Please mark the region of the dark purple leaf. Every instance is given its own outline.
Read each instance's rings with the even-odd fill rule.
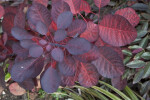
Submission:
[[[67,11],[62,13],[58,16],[57,21],[57,28],[60,29],[65,29],[71,25],[73,18],[73,14],[69,11]]]
[[[30,34],[24,29],[17,27],[13,27],[11,31],[12,36],[17,39],[20,40],[28,39],[32,39],[33,36]]]
[[[76,66],[75,61],[71,56],[68,56],[64,58],[64,61],[59,63],[58,66],[59,70],[63,75],[68,76],[74,76],[76,71],[76,67],[75,64]]]
[[[99,36],[99,32],[98,25],[93,23],[93,21],[92,23],[91,21],[87,23],[87,27],[85,31],[79,36],[83,38],[84,38],[90,42],[93,42],[97,40]]]
[[[54,40],[59,42],[60,41],[64,40],[67,36],[67,32],[64,30],[57,30],[54,35]]]
[[[21,28],[25,28],[25,22],[26,18],[25,20],[25,15],[23,11],[22,10],[18,10],[20,11],[16,14],[14,21],[14,26],[20,27]]]
[[[74,55],[80,55],[84,53],[86,53],[90,50],[91,50],[92,47],[91,46],[90,42],[89,42],[83,38],[75,38],[69,41],[68,42],[65,47],[66,47],[66,48],[69,52],[70,53]]]
[[[51,21],[50,11],[43,5],[38,3],[33,4],[28,10],[27,15],[28,20],[30,20],[33,25],[35,25],[40,21],[41,21],[48,27],[50,25]]]
[[[31,40],[27,39],[26,40],[22,40],[21,39],[20,44],[23,48],[28,49],[33,45],[37,44]]]
[[[97,71],[97,70],[93,64],[87,63],[81,63],[81,70],[79,74],[79,78],[77,79],[79,79],[79,83],[83,86],[85,87],[89,87],[93,86],[97,84],[99,79],[99,75]]]
[[[33,57],[40,57],[43,53],[43,48],[41,46],[37,45],[31,45],[33,46],[29,48],[29,55]]]
[[[35,85],[33,79],[28,79],[22,82],[18,83],[21,87],[27,90],[32,90],[33,89]]]
[[[7,33],[4,32],[3,37],[3,44],[6,45],[8,38]]]
[[[46,8],[48,4],[48,1],[50,0],[33,0],[33,5],[35,3],[39,3],[45,6]]]
[[[34,78],[38,76],[42,70],[44,65],[44,58],[40,57],[42,58],[35,58],[37,59],[33,58],[29,58],[22,61],[18,62],[13,65],[10,74],[11,72],[11,77],[14,81],[19,82],[23,82],[23,81],[28,79],[29,78]]]
[[[38,23],[37,21],[36,27],[36,31],[42,35],[46,35],[48,31],[48,29],[46,25],[41,21],[39,21]]]
[[[121,58],[118,54],[118,53],[114,51],[114,50],[109,47],[108,47],[102,46],[104,47],[99,47],[99,53],[100,51],[99,57],[98,59],[92,62],[92,64],[94,64],[97,69],[99,73],[100,74],[104,77],[111,78],[117,77],[122,75],[124,72],[124,67],[123,62]]]
[[[17,54],[17,56],[24,58],[28,56],[29,54],[28,50],[21,47],[19,43],[15,43],[12,45],[13,53]]]
[[[14,26],[14,22],[15,14],[9,13],[4,15],[4,19],[2,21],[2,26],[3,32],[6,32],[10,37],[11,31],[11,30]]]
[[[128,20],[123,17],[119,15],[106,15],[100,23],[99,28],[99,34],[100,36],[104,41],[105,42],[114,46],[124,46],[128,44],[129,44],[136,39],[137,35],[136,29],[130,24]]]
[[[127,80],[126,79],[122,79],[121,75],[120,77],[113,78],[111,79],[112,85],[116,88],[120,90],[123,90],[127,84]]]
[[[67,35],[71,37],[74,37],[77,33],[79,35],[85,31],[87,26],[86,22],[80,19],[75,19],[77,20],[74,20],[70,26],[68,28]]]
[[[99,56],[99,51],[98,47],[97,47],[93,45],[91,49],[92,50],[90,50],[86,53],[79,55],[75,55],[74,57],[80,61],[83,62],[90,62],[97,59]]]
[[[55,23],[57,23],[57,19],[60,14],[66,11],[70,11],[69,5],[65,2],[61,0],[62,1],[58,0],[60,1],[53,4],[52,5],[51,13],[52,19],[53,19]],[[53,1],[54,1],[55,0],[53,0]]]
[[[60,76],[56,70],[57,69],[55,69],[51,67],[50,66],[47,70],[42,73],[41,80],[41,84],[42,88],[45,92],[50,93],[56,92],[61,82]]]
[[[53,59],[59,62],[62,62],[64,58],[64,53],[62,49],[58,48],[54,48],[51,52],[51,55]]]

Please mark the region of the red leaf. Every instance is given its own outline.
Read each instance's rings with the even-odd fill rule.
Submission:
[[[99,28],[99,34],[104,41],[105,42],[114,46],[124,46],[131,43],[133,41],[134,41],[137,36],[137,33],[135,28],[123,17],[119,15],[106,15],[100,23]]]
[[[83,38],[84,38],[90,42],[93,42],[97,40],[99,36],[99,32],[98,25],[93,23],[93,21],[92,23],[91,21],[87,23],[87,27],[85,31],[79,36]]]
[[[41,21],[39,21],[36,25],[36,31],[42,35],[46,35],[48,31],[48,30],[47,26]]]
[[[29,50],[29,55],[33,57],[40,57],[43,53],[44,51],[42,47],[38,45],[32,45]]]
[[[99,75],[96,68],[95,67],[95,66],[89,63],[81,63],[81,70],[79,74],[79,82],[82,86],[86,87],[90,87],[96,85],[97,84],[99,79]]]
[[[28,39],[32,39],[34,37],[30,34],[24,29],[17,27],[13,27],[11,31],[12,36],[17,39],[20,40]]]
[[[37,59],[31,58],[30,58],[23,60],[19,62],[17,62],[12,66],[11,70],[10,74],[11,72],[11,77],[14,81],[19,82],[23,82],[23,81],[28,79],[30,78],[34,78],[38,76],[42,70],[44,65],[44,58],[40,57],[42,58],[35,58]]]
[[[125,79],[123,79],[123,81],[121,76],[119,77],[113,78],[111,79],[112,85],[116,88],[120,90],[123,90],[127,84],[127,80]]]
[[[2,22],[2,27],[3,31],[7,33],[9,36],[11,34],[11,30],[14,26],[14,21],[15,15],[11,13],[7,13],[9,14],[5,14],[4,17],[3,21]]]
[[[65,47],[66,47],[66,48],[69,52],[70,53],[73,55],[79,55],[85,53],[87,53],[90,49],[91,51],[91,46],[90,42],[89,42],[83,38],[75,38],[69,41],[68,42]]]
[[[3,16],[5,12],[3,6],[0,5],[0,20],[2,16],[3,18]]]
[[[83,12],[90,13],[91,12],[91,8],[87,1],[83,0],[81,0],[80,9],[80,11],[85,11]]]
[[[107,5],[110,1],[111,0],[94,0],[94,2],[97,7],[101,8]]]
[[[57,21],[57,28],[60,29],[65,29],[69,27],[72,22],[73,18],[73,14],[69,11],[67,11],[62,13],[58,16]]]
[[[79,55],[74,56],[75,58],[82,62],[90,62],[97,59],[99,56],[99,49],[95,46],[93,45],[91,49],[92,50],[90,50],[86,53]]]
[[[100,51],[99,57],[98,59],[92,62],[92,65],[93,63],[96,67],[99,73],[100,74],[104,77],[111,78],[117,77],[122,75],[124,72],[124,67],[123,62],[119,55],[112,49],[108,47],[104,47],[106,46],[102,47],[99,47],[99,53]]]
[[[14,26],[20,27],[21,28],[25,28],[25,22],[26,18],[25,20],[25,15],[23,11],[22,10],[18,10],[20,11],[16,14],[14,21]]]
[[[75,19],[69,27],[68,26],[68,31],[67,32],[68,36],[73,37],[76,35],[79,35],[85,31],[87,26],[86,22],[80,19],[76,19],[76,21]]]
[[[27,16],[28,20],[31,21],[32,24],[35,25],[40,21],[41,21],[45,24],[46,24],[48,28],[49,24],[50,26],[51,20],[50,12],[44,5],[38,3],[34,4],[28,9]]]
[[[76,71],[76,67],[75,60],[70,56],[68,56],[64,58],[64,61],[59,63],[58,66],[59,70],[63,75],[68,76],[74,76]]]
[[[68,4],[70,7],[71,12],[74,14],[80,13],[79,12],[80,8],[81,0],[64,0],[64,2],[68,3]]]
[[[63,53],[62,49],[58,48],[54,48],[51,52],[51,57],[52,55],[53,59],[59,62],[62,62],[64,58],[64,51]]]
[[[39,3],[45,6],[46,8],[48,4],[48,2],[50,0],[33,0],[33,3]]]
[[[58,42],[64,40],[67,36],[67,32],[64,30],[57,30],[54,35],[54,40]]]
[[[41,80],[40,79],[41,83],[41,86],[44,91],[48,93],[51,93],[56,92],[59,86],[61,81],[60,82],[61,78],[60,80],[60,76],[57,71],[57,70],[51,67],[50,66],[47,70],[42,73]]]
[[[122,16],[126,18],[134,28],[139,22],[140,21],[140,17],[136,14],[135,10],[129,7],[127,8],[121,9],[116,11],[115,14],[121,15]]]
[[[14,95],[18,96],[22,95],[26,93],[26,90],[22,88],[17,84],[19,83],[14,82],[16,83],[11,83],[13,84],[9,85],[9,91]]]
[[[51,14],[52,18],[56,24],[58,16],[62,13],[66,11],[70,11],[69,5],[65,2],[64,1],[61,1],[57,2],[53,4],[52,5]]]

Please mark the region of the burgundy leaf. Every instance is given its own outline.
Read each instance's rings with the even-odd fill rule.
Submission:
[[[44,58],[40,57],[42,58],[38,58],[34,59],[35,58],[29,58],[22,61],[18,62],[13,65],[10,74],[11,72],[11,77],[14,81],[19,82],[23,82],[23,81],[28,79],[29,78],[34,78],[38,76],[42,70],[44,65]]]
[[[0,88],[5,88],[6,87],[5,84],[5,74],[3,69],[4,68],[0,66]]]
[[[96,85],[97,84],[99,79],[99,75],[97,71],[97,70],[93,64],[87,63],[81,63],[81,70],[79,74],[79,82],[82,86],[86,87],[90,87]]]
[[[99,53],[100,51],[99,57],[98,59],[92,62],[92,65],[93,63],[96,67],[99,73],[100,74],[104,77],[108,78],[112,78],[120,76],[124,73],[124,67],[123,62],[119,55],[112,49],[108,47],[102,46],[104,47],[99,47]]]
[[[50,93],[56,92],[61,82],[60,76],[56,70],[57,69],[55,69],[51,67],[50,66],[47,70],[42,73],[41,80],[41,84],[42,88],[45,92]]]
[[[21,28],[25,28],[25,15],[23,11],[22,10],[18,10],[20,11],[16,14],[14,21],[14,26],[20,27]]]
[[[73,18],[73,14],[69,11],[67,11],[62,13],[58,16],[57,21],[57,28],[60,29],[65,29],[70,26],[70,23],[71,25]]]
[[[84,38],[90,42],[93,42],[97,40],[99,36],[99,32],[98,25],[93,23],[93,21],[92,23],[91,21],[87,23],[87,27],[85,31],[79,36],[83,38]]]
[[[36,31],[42,35],[46,35],[48,31],[48,29],[46,25],[41,21],[39,21],[38,23],[37,21],[36,27]]]
[[[91,49],[92,50],[90,50],[86,53],[79,55],[75,55],[74,57],[80,61],[83,62],[90,62],[97,59],[99,56],[99,51],[98,46],[97,48],[94,44]]]
[[[116,14],[120,15],[124,17],[129,21],[131,25],[135,27],[139,22],[140,21],[140,17],[136,14],[135,10],[129,7],[127,8],[121,9],[116,11],[115,14]]]
[[[26,30],[18,27],[13,27],[11,31],[12,36],[19,40],[30,39],[32,39],[33,36],[29,34]]]
[[[40,44],[44,46],[45,45],[47,44],[47,41],[43,39],[42,38],[39,42]]]
[[[28,90],[32,90],[33,89],[35,85],[33,79],[28,79],[22,82],[18,83],[19,85],[20,86],[25,89]]]
[[[20,96],[26,93],[25,89],[21,88],[18,84],[19,83],[14,82],[16,83],[11,83],[9,86],[9,90],[13,95]]]
[[[55,23],[57,23],[57,19],[60,14],[67,11],[70,11],[69,5],[65,2],[61,0],[62,1],[58,0],[60,1],[53,4],[52,5],[51,13],[52,19],[53,19]],[[55,0],[53,0],[53,1],[54,1]]]
[[[27,39],[26,40],[22,40],[21,39],[20,44],[23,48],[28,49],[31,47],[33,47],[31,46],[37,44],[31,40]]]
[[[64,40],[67,36],[67,32],[64,30],[57,30],[54,35],[54,40],[59,42],[60,41]]]
[[[84,53],[86,53],[90,50],[91,50],[92,47],[91,46],[90,42],[89,42],[83,38],[75,38],[69,41],[68,42],[65,47],[69,52],[70,53],[73,55],[80,55]]]
[[[85,11],[83,12],[90,13],[91,12],[91,8],[87,1],[83,0],[81,0],[80,9],[80,11]]]
[[[29,54],[28,50],[21,47],[19,43],[15,43],[12,45],[13,53],[17,54],[17,56],[22,57],[24,58],[28,56]]]
[[[75,81],[78,81],[78,77],[80,72],[81,66],[81,64],[77,61],[75,62],[76,70],[75,75],[73,76],[63,76],[62,74],[61,79],[61,81],[62,85],[67,86],[71,86],[75,85]]]
[[[3,32],[6,32],[9,36],[11,34],[11,30],[14,26],[14,22],[15,14],[9,13],[4,15],[4,19],[2,21],[2,26]]]
[[[37,45],[31,45],[33,46],[29,48],[29,55],[33,57],[40,57],[43,53],[43,48],[41,46]]]
[[[124,46],[130,43],[135,40],[136,36],[137,38],[137,33],[135,28],[128,22],[128,20],[123,17],[119,15],[106,15],[100,23],[99,28],[99,34],[104,41],[105,42],[114,46]]]
[[[97,7],[101,8],[107,5],[110,1],[111,0],[94,0],[94,2]]]
[[[62,49],[58,48],[54,48],[51,52],[51,55],[53,59],[59,62],[62,62],[64,58],[64,53]]]
[[[80,8],[81,0],[64,0],[64,2],[68,3],[68,4],[70,7],[71,12],[74,14],[80,13],[79,12]]]
[[[48,1],[50,0],[33,0],[33,5],[35,3],[39,3],[45,6],[46,8],[48,4]]]
[[[47,27],[50,25],[51,21],[50,11],[43,5],[38,3],[33,4],[28,10],[27,15],[28,20],[30,20],[33,25],[35,25],[40,21],[41,21],[45,24],[46,24]]]
[[[7,33],[4,32],[2,39],[3,37],[3,43],[5,46],[8,39]]]
[[[10,13],[14,14],[15,15],[16,14],[18,9],[16,8],[18,7],[11,6],[7,6],[3,9],[5,9],[5,14]]]
[[[76,66],[75,61],[71,56],[68,56],[64,58],[64,61],[59,63],[58,66],[59,70],[63,75],[68,76],[74,76],[76,71],[76,67],[75,64]]]
[[[77,33],[79,35],[85,31],[87,26],[86,22],[80,19],[76,19],[76,21],[75,19],[69,27],[68,26],[68,31],[67,32],[68,36],[74,37]]]
[[[0,5],[0,20],[2,16],[3,18],[3,16],[5,12],[3,6]]]
[[[125,79],[123,79],[123,81],[121,76],[119,77],[113,78],[111,79],[112,85],[116,88],[120,90],[123,90],[127,84],[127,80]]]
[[[119,56],[123,59],[123,55],[122,50],[120,47],[115,47],[110,45],[106,43],[99,37],[97,41],[96,40],[95,44],[97,47],[104,46],[112,48],[113,50],[117,52]]]

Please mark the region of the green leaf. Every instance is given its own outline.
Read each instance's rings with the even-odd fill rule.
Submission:
[[[148,92],[150,88],[150,81],[147,81],[143,83],[140,90],[140,92],[143,96],[146,92]]]
[[[150,60],[150,52],[146,52],[142,54],[141,57],[146,60]]]
[[[128,56],[132,56],[132,52],[129,50],[122,50],[122,52],[123,54]]]
[[[96,86],[93,86],[92,88],[104,94],[109,97],[113,100],[121,100],[121,99],[110,92],[107,91],[103,89]]]
[[[122,92],[110,85],[102,81],[99,81],[100,83],[105,85],[114,91],[118,94],[123,98],[126,100],[132,100],[128,97]]]
[[[123,62],[125,65],[130,61],[132,57],[126,57],[123,61]]]
[[[144,22],[142,27],[141,28],[140,30],[139,28],[137,33],[139,35],[137,36],[138,38],[143,37],[149,32],[147,32],[148,28],[148,22],[146,22],[148,21]]]
[[[133,50],[138,49],[143,47],[136,45],[132,45],[134,46],[129,46],[128,48]]]
[[[144,74],[144,70],[142,69],[141,68],[139,72],[135,74],[133,81],[133,84],[138,83],[142,78]]]
[[[132,68],[140,68],[144,66],[145,66],[145,62],[141,60],[136,60],[132,61],[126,64],[127,67]]]
[[[130,96],[131,100],[139,100],[135,94],[133,92],[127,85],[124,90],[125,90],[126,93]]]
[[[149,35],[148,37],[148,35],[144,38],[143,38],[139,45],[140,46],[143,48],[146,48],[148,44]]]
[[[146,49],[150,51],[150,47],[149,45]]]
[[[143,78],[146,78],[150,76],[150,62],[148,62],[144,68],[144,73]]]
[[[6,82],[11,78],[11,74],[9,73],[8,72],[5,76],[5,82]]]
[[[133,59],[136,60],[140,59],[142,54],[144,53],[144,50],[140,52],[135,55]]]
[[[144,13],[140,14],[146,19],[150,20],[150,14]]]

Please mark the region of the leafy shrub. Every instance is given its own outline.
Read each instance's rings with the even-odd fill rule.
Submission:
[[[17,9],[13,7],[9,7],[3,8],[1,5],[2,12],[0,12],[0,17],[4,17],[2,22],[2,26],[4,33],[1,42],[2,49],[1,60],[2,61],[8,57],[11,53],[16,54],[16,56],[12,66],[10,68],[11,78],[25,88],[30,87],[27,85],[33,85],[33,79],[35,78],[42,72],[40,79],[42,88],[48,93],[54,93],[60,85],[65,86],[73,86],[75,81],[79,81],[80,84],[85,87],[90,87],[96,85],[98,82],[100,75],[104,77],[112,79],[112,85],[121,90],[125,87],[126,83],[126,79],[121,79],[125,69],[123,62],[123,55],[120,47],[125,46],[129,44],[136,39],[137,33],[135,27],[139,22],[140,18],[133,9],[129,7],[118,10],[112,14],[106,14],[97,17],[99,18],[104,17],[96,23],[91,20],[84,18],[80,11],[83,11],[89,15],[93,13],[91,7],[87,1],[81,0],[51,0],[51,9],[48,9],[48,0],[34,0],[31,5],[24,3],[20,5]],[[95,5],[97,6],[99,10],[110,2],[109,0],[94,0]],[[83,18],[77,18],[79,14]],[[23,84],[28,82],[30,84]],[[27,88],[30,90],[31,88]]]

